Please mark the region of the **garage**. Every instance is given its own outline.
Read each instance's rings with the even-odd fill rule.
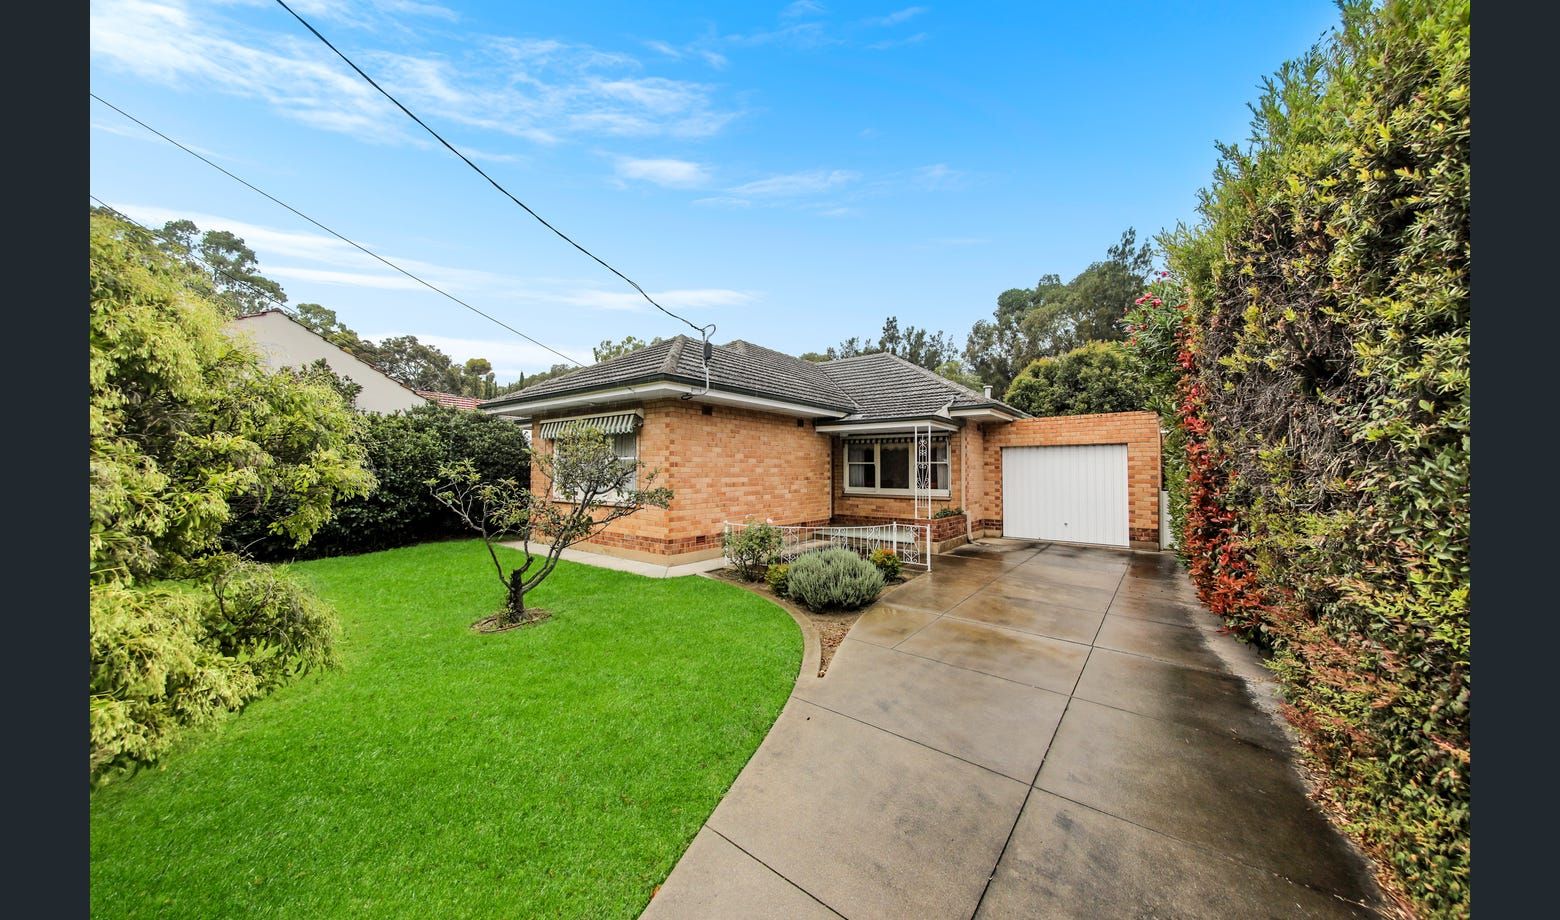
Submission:
[[[1003,532],[1006,537],[1121,546],[1129,546],[1127,444],[1094,444],[1070,446],[1008,447],[1002,449],[1002,476]]]

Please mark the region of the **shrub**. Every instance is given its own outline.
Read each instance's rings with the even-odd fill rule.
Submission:
[[[119,582],[91,586],[89,600],[89,679],[90,771],[95,779],[115,769],[154,761],[173,744],[179,728],[205,724],[223,712],[241,707],[259,691],[253,673],[235,661],[224,658],[202,641],[202,601],[198,592],[176,586],[132,587]]]
[[[1256,105],[1250,146],[1225,148],[1197,228],[1165,237],[1170,266],[1189,301],[1177,397],[1188,468],[1183,546],[1202,597],[1238,630],[1266,645],[1308,752],[1330,779],[1325,791],[1369,850],[1381,855],[1424,915],[1461,916],[1470,912],[1471,800],[1470,542],[1471,538],[1471,201],[1470,4],[1464,0],[1391,0],[1345,4],[1342,29],[1307,56],[1280,69]]]
[[[1140,370],[1130,351],[1117,342],[1092,342],[1058,356],[1038,359],[1023,370],[1008,388],[1005,400],[1012,405],[1038,416],[1055,416],[1140,410],[1146,407],[1148,395]]]
[[[530,476],[530,457],[522,426],[502,417],[429,405],[394,414],[365,416],[363,438],[369,465],[378,479],[378,487],[370,494],[337,502],[334,517],[323,525],[308,544],[301,547],[271,535],[271,516],[258,513],[237,514],[223,534],[226,547],[263,559],[303,559],[387,549],[463,533],[465,524],[433,496],[425,481],[437,476],[439,467],[469,459],[486,481],[513,479],[528,487]]]
[[[243,661],[252,671],[262,689],[270,689],[299,674],[334,663],[334,642],[338,626],[332,610],[304,587],[272,567],[241,561],[216,577],[212,583],[211,602],[206,608],[203,625],[208,640],[220,654]]]
[[[748,581],[756,581],[764,572],[767,566],[776,559],[782,544],[781,530],[771,524],[751,521],[740,529],[727,532],[723,536],[723,546],[726,556],[736,568],[740,576]]]
[[[788,593],[788,580],[790,565],[785,563],[775,563],[769,565],[766,571],[765,578],[766,582],[777,595],[784,596]]]
[[[880,548],[872,551],[867,559],[882,572],[886,580],[894,580],[900,577],[902,570],[902,562],[896,551]]]
[[[850,550],[838,546],[802,555],[790,565],[787,583],[789,595],[814,611],[834,608],[850,610],[864,606],[875,599],[885,584],[884,574],[877,567]]]
[[[360,420],[330,384],[309,374],[266,371],[258,351],[225,335],[222,310],[201,295],[189,268],[157,249],[138,228],[100,213],[90,217],[89,262],[89,553],[92,582],[166,576],[217,548],[222,528],[239,505],[272,507],[269,526],[279,539],[303,543],[320,527],[340,499],[366,493],[374,484],[358,440]]]
[[[120,582],[92,585],[89,598],[89,767],[94,780],[158,759],[177,740],[180,730],[204,725],[260,696],[302,671],[331,663],[336,623],[333,612],[304,588],[275,570],[252,564],[239,564],[218,575],[207,591],[194,582],[163,582],[137,587]]]
[[[934,519],[938,519],[962,515],[966,512],[962,507],[945,507],[935,512],[932,516]]]

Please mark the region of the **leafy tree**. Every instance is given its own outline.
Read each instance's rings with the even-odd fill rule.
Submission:
[[[1139,365],[1118,342],[1093,342],[1059,356],[1036,359],[1018,376],[1006,393],[1005,402],[1034,415],[1049,416],[1131,411],[1145,409],[1149,396]]]
[[[649,343],[630,335],[617,342],[608,339],[603,341],[593,349],[594,360],[598,363],[627,354],[633,351],[646,347],[659,344],[666,340],[662,337],[655,337]]]
[[[933,370],[957,353],[957,348],[949,337],[943,332],[934,333],[912,325],[901,328],[897,317],[889,316],[885,320],[879,335],[875,340],[871,337],[852,337],[829,349],[822,355],[812,352],[803,355],[803,360],[832,360],[876,353],[890,353],[923,367]]]
[[[373,349],[373,359],[386,374],[414,388],[436,390],[444,389],[448,382],[448,372],[453,362],[449,356],[436,347],[419,342],[415,336],[405,335],[382,339]]]
[[[983,384],[979,377],[967,370],[957,357],[946,360],[934,369],[938,375],[976,391],[982,391]]]
[[[577,365],[565,363],[554,363],[547,371],[539,371],[528,375],[522,374],[520,378],[513,383],[497,387],[495,397],[515,392],[530,386],[580,369]]]
[[[362,385],[355,382],[349,377],[335,373],[324,358],[320,358],[303,368],[299,369],[299,373],[306,377],[317,379],[330,385],[350,408],[356,408],[356,399],[363,389]]]
[[[538,452],[532,460],[543,474],[545,492],[538,496],[512,478],[488,479],[469,460],[441,466],[437,477],[427,482],[435,497],[482,537],[507,598],[499,620],[504,625],[516,625],[539,619],[537,611],[527,612],[525,597],[553,571],[564,549],[589,539],[613,522],[647,507],[668,508],[672,497],[671,489],[651,486],[657,473],[643,470],[638,462],[618,459],[609,440],[597,429],[588,428],[558,435],[550,451]],[[506,573],[494,544],[517,537],[522,542],[523,562]],[[540,557],[532,551],[532,540],[546,540],[546,553]]]
[[[798,357],[802,360],[814,363],[819,363],[831,360],[829,354],[809,351],[803,353]]]
[[[267,372],[258,353],[224,335],[224,311],[192,291],[190,269],[144,241],[120,220],[96,214],[91,217],[89,275],[90,572],[95,583],[173,572],[215,548],[221,528],[231,515],[230,502],[289,502],[290,510],[274,519],[274,532],[304,543],[328,517],[339,498],[367,493],[374,483],[357,440],[360,422],[332,385],[308,374]]]
[[[334,344],[361,357],[372,354],[374,350],[373,343],[361,339],[358,334],[339,320],[336,312],[316,303],[301,303],[294,306],[292,316],[300,323]]]
[[[864,341],[857,337],[852,337],[843,341],[838,346],[827,348],[826,355],[828,360],[834,360],[854,357],[866,354],[874,353],[880,350],[870,339]]]
[[[243,239],[228,231],[211,230],[205,233],[197,249],[201,261],[207,269],[215,300],[231,315],[242,315],[256,312],[272,307],[274,302],[286,302],[286,296],[281,285],[259,273],[256,255]]]
[[[1120,340],[1126,336],[1120,321],[1149,280],[1153,251],[1147,243],[1137,245],[1135,230],[1128,227],[1118,243],[1109,248],[1105,259],[1092,264],[1064,285],[1057,274],[1044,274],[1033,289],[1011,289],[999,295],[992,319],[975,322],[963,351],[966,364],[981,378],[1003,391],[1034,359],[1066,353],[1091,341]]]

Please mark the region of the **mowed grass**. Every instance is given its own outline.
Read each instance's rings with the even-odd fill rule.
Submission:
[[[342,666],[282,689],[173,752],[162,766],[100,788],[91,799],[91,901],[95,917],[342,916],[633,917],[643,908],[764,736],[791,690],[801,656],[800,632],[784,611],[750,592],[699,577],[659,580],[563,563],[534,595],[554,616],[544,624],[501,634],[475,635],[467,626],[500,606],[502,591],[480,542],[452,542],[293,565],[338,610],[344,626]]]

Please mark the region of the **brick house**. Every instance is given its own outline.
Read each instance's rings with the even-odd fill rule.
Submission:
[[[529,423],[534,449],[543,450],[567,426],[591,425],[610,437],[622,457],[637,459],[675,493],[669,509],[651,508],[621,520],[580,548],[671,564],[719,556],[723,524],[753,518],[788,525],[855,525],[929,521],[940,549],[989,535],[1158,548],[1159,531],[1160,435],[1157,416],[1148,412],[1037,418],[892,355],[877,354],[813,363],[739,340],[710,348],[707,384],[702,342],[680,336],[480,404],[482,411]],[[533,471],[533,489],[545,488],[539,471]]]

